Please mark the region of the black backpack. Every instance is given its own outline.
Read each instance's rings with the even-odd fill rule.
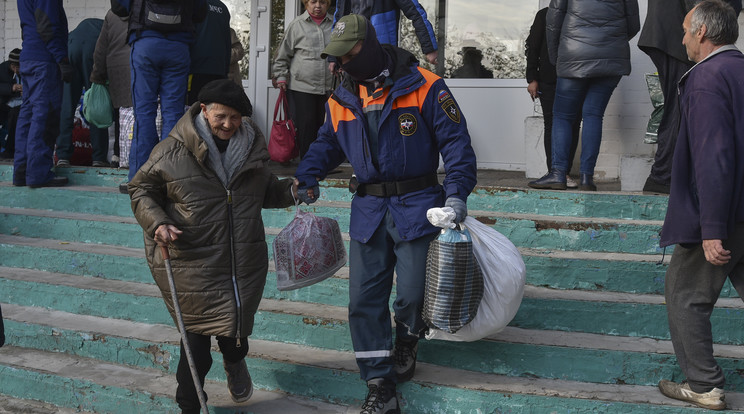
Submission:
[[[129,28],[130,31],[153,30],[163,33],[190,31],[194,31],[193,16],[193,0],[134,0],[132,4]]]

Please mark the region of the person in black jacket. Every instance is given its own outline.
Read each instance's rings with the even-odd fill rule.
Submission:
[[[0,159],[12,159],[15,148],[15,132],[17,120],[22,100],[21,96],[23,91],[20,74],[20,56],[21,50],[17,48],[10,51],[8,60],[0,64],[0,122],[7,131],[7,138],[3,146],[3,151],[0,151]]]
[[[552,143],[553,105],[555,97],[556,83],[556,68],[550,61],[548,54],[546,31],[546,18],[548,7],[538,10],[525,43],[526,65],[526,79],[528,83],[527,90],[533,100],[539,99],[542,109],[544,125],[544,146],[546,157],[547,170],[550,171],[552,160]],[[572,135],[571,148],[569,154],[569,173],[574,161],[574,157],[578,146],[580,129],[580,114],[572,127]],[[567,188],[577,188],[578,184],[567,174]]]
[[[649,0],[647,15],[638,42],[638,47],[649,56],[658,72],[664,99],[664,111],[658,127],[657,146],[653,165],[643,188],[644,192],[668,194],[670,189],[672,161],[679,129],[680,115],[677,94],[677,86],[681,78],[694,64],[688,57],[682,42],[683,34],[682,25],[685,15],[695,6],[696,0]],[[726,0],[738,15],[742,8],[741,0]]]

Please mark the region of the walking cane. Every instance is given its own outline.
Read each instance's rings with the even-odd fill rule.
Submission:
[[[206,399],[195,365],[188,341],[181,311],[177,296],[168,248],[169,247],[160,245],[165,265],[172,297],[174,309],[183,344],[195,389],[196,389],[203,414],[210,414],[206,403]]]

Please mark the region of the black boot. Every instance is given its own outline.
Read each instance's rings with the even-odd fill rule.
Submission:
[[[579,190],[584,191],[597,191],[597,188],[593,181],[593,174],[587,174],[581,173],[580,175],[580,179]]]
[[[550,169],[552,170],[539,179],[532,181],[528,183],[529,187],[539,189],[545,189],[564,190],[567,188],[566,181],[566,172],[555,169]]]

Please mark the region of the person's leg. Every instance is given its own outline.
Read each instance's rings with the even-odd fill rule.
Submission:
[[[590,176],[593,176],[601,142],[603,118],[605,110],[611,97],[613,92],[620,80],[621,76],[614,76],[610,77],[593,78],[589,80],[588,86],[583,103],[582,112],[583,121],[582,146],[580,173]]]
[[[668,187],[671,182],[671,172],[674,150],[679,129],[680,115],[677,92],[677,85],[683,74],[687,72],[692,66],[693,62],[682,62],[657,49],[648,49],[646,51],[656,67],[659,74],[659,78],[664,99],[664,110],[657,133],[657,146],[649,178],[653,183]]]
[[[389,235],[388,226],[393,220],[389,211],[367,244],[352,240],[350,244],[349,259],[350,272],[349,279],[349,325],[356,358],[362,380],[368,381],[377,378],[386,378],[394,381],[394,374],[392,358],[392,330],[390,320],[389,300],[392,288],[395,259],[393,248],[394,244]]]
[[[72,140],[75,111],[79,102],[83,86],[81,74],[75,72],[70,83],[63,83],[63,92],[59,118],[60,122],[59,129],[60,133],[56,139],[56,154],[58,159],[68,161],[72,158],[74,151]]]
[[[20,111],[20,106],[11,108],[8,113],[8,133],[5,144],[5,149],[4,154],[8,157],[13,157],[15,150],[15,140],[17,128],[18,118]]]
[[[166,52],[161,51],[162,57],[160,63],[161,82],[159,91],[161,102],[161,112],[163,121],[160,140],[165,139],[181,117],[183,116],[186,99],[188,79],[189,61],[189,46],[183,43],[174,41],[166,41],[167,48]]]
[[[5,343],[6,338],[5,337],[4,323],[2,314],[2,310],[0,306],[0,347],[2,347]]]
[[[200,413],[201,407],[198,395],[196,390],[183,343],[181,341],[180,357],[176,374],[178,386],[176,392],[176,401],[184,414],[196,414]],[[213,361],[211,355],[211,337],[203,335],[187,332],[187,338],[191,351],[196,369],[200,382],[203,386],[205,378],[211,367]]]
[[[317,117],[317,97],[323,95],[316,95],[292,90],[288,90],[287,93],[290,111],[289,115],[292,120],[297,131],[296,143],[298,147],[301,159],[308,150],[310,145],[317,136],[317,132],[322,122],[318,124]]]
[[[158,104],[158,96],[160,81],[160,75],[156,58],[162,53],[157,42],[153,41],[154,38],[145,37],[137,40],[132,44],[130,57],[131,63],[131,85],[133,100],[134,122],[134,130],[129,155],[129,174],[128,179],[130,181],[140,167],[149,157],[150,152],[159,140],[155,122]]]
[[[546,157],[547,170],[550,171],[552,164],[552,139],[553,111],[554,100],[555,98],[556,85],[548,83],[539,83],[539,98],[543,114],[544,128],[544,146]]]
[[[31,119],[33,108],[32,102],[38,93],[36,66],[30,62],[26,61],[21,71],[22,77],[22,84],[24,93],[22,103],[19,110],[19,115],[16,127],[16,142],[14,154],[13,185],[22,186],[26,185],[26,151]]]
[[[245,359],[249,349],[248,337],[241,337],[239,342],[237,338],[221,337],[217,337],[219,348],[223,356],[223,365],[226,373],[228,390],[234,402],[243,402],[249,400],[253,393],[253,389],[252,380],[248,371]]]
[[[715,266],[706,261],[701,244],[685,247],[677,244],[665,276],[665,294],[671,339],[678,362],[687,379],[691,390],[698,393],[708,392],[715,388],[723,388],[725,380],[724,375],[713,355],[713,344],[710,317],[723,285],[729,274],[735,287],[743,293],[742,278],[742,263],[744,256],[744,225],[739,224],[728,240],[724,241],[724,248],[731,250],[731,261],[725,266]]]
[[[589,86],[589,79],[565,78],[559,77],[556,86],[556,92],[553,110],[552,151],[552,168],[565,172],[570,169],[569,160],[569,154],[571,146],[572,136],[572,125],[578,119],[584,99]]]
[[[48,62],[39,62],[40,68],[39,72],[40,76],[37,80],[39,90],[38,99],[31,102],[33,106],[32,115],[26,146],[26,184],[30,186],[43,185],[52,180],[56,176],[52,173],[54,145],[59,132],[60,118],[60,108],[62,97],[62,84],[60,71],[56,63]]]

